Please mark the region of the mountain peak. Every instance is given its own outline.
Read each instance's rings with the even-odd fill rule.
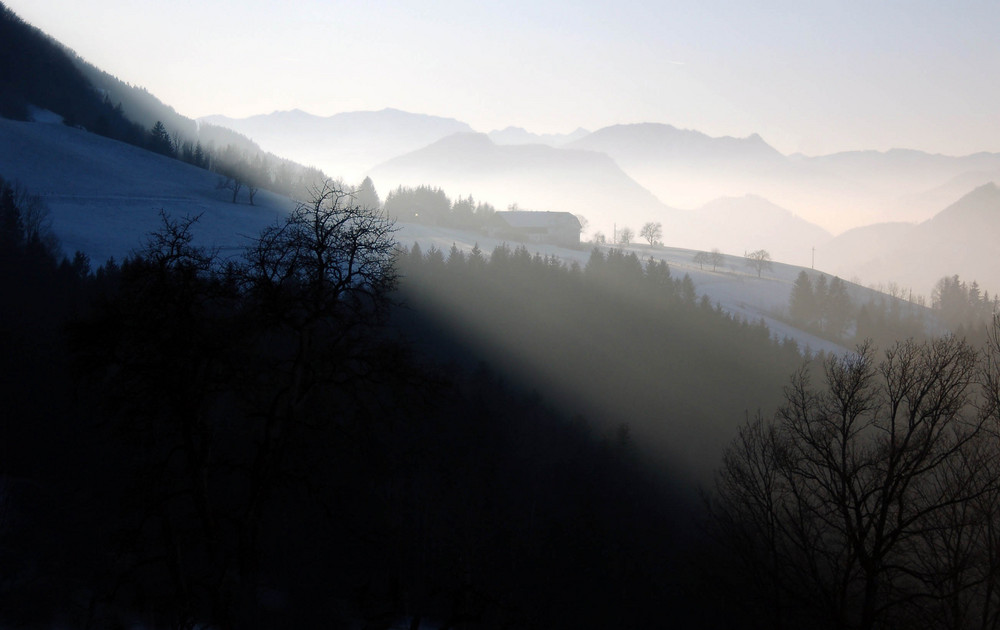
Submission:
[[[567,146],[603,152],[624,163],[652,160],[657,161],[714,161],[723,160],[770,159],[782,157],[778,151],[766,143],[760,135],[755,133],[746,138],[722,137],[713,137],[696,130],[681,129],[665,123],[635,123],[615,125],[603,128]]]

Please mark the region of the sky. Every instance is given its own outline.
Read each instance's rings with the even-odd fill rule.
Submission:
[[[756,132],[782,153],[826,154],[845,150],[907,148],[954,155],[1000,150],[1000,46],[995,41],[1000,5],[996,0],[764,1],[757,0],[595,1],[342,0],[3,0],[10,9],[102,69],[134,85],[142,86],[186,117],[220,114],[236,118],[297,108],[318,115],[391,108],[458,119],[483,132],[515,125],[536,133],[568,133],[579,127],[594,130],[617,123],[658,122],[719,136],[744,137]]]

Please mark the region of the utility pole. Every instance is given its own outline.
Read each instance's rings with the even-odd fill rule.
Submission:
[[[812,260],[811,269],[815,270],[815,248],[813,245],[812,250]]]

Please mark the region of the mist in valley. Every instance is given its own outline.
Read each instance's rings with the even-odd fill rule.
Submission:
[[[397,6],[378,15],[343,5],[336,37],[315,40],[300,29],[300,14],[252,7],[233,19],[267,27],[255,41],[196,38],[167,14],[139,47],[128,28],[103,39],[133,53],[124,60],[93,44],[97,30],[141,19],[108,0],[119,21],[80,15],[71,5],[0,4],[0,497],[0,627],[336,628],[994,628],[1000,623],[1000,447],[1000,330],[996,317],[1000,283],[1000,144],[988,110],[1000,64],[989,28],[992,7],[839,10],[650,12],[628,2],[612,15],[604,7],[476,6],[452,12]],[[200,7],[202,25],[219,17],[223,2]],[[270,48],[292,32],[297,46]],[[320,7],[309,23],[334,20]]]

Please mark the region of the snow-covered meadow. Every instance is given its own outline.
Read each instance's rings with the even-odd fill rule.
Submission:
[[[174,217],[199,216],[194,229],[197,244],[227,252],[235,252],[266,227],[293,208],[296,202],[261,190],[251,207],[243,196],[237,204],[232,203],[230,191],[218,188],[219,176],[187,164],[67,126],[42,116],[44,122],[26,123],[0,119],[0,176],[25,186],[29,193],[40,195],[49,209],[53,229],[68,256],[79,250],[87,254],[96,266],[111,257],[119,259],[142,246],[145,235],[159,226],[161,211]],[[755,271],[745,265],[742,257],[726,256],[723,265],[715,270],[693,263],[695,251],[681,248],[633,244],[628,248],[644,260],[651,258],[666,261],[675,277],[690,275],[699,296],[705,295],[728,312],[753,322],[763,319],[774,336],[795,339],[802,348],[840,353],[844,348],[797,329],[778,319],[786,310],[792,286],[801,268],[776,262],[758,278]],[[416,242],[425,251],[434,246],[447,254],[453,245],[468,252],[477,244],[487,256],[501,241],[470,232],[416,224],[399,224],[396,236],[402,246],[409,248]],[[528,250],[585,266],[593,246],[572,249],[531,242]],[[852,287],[854,293],[868,290]]]

